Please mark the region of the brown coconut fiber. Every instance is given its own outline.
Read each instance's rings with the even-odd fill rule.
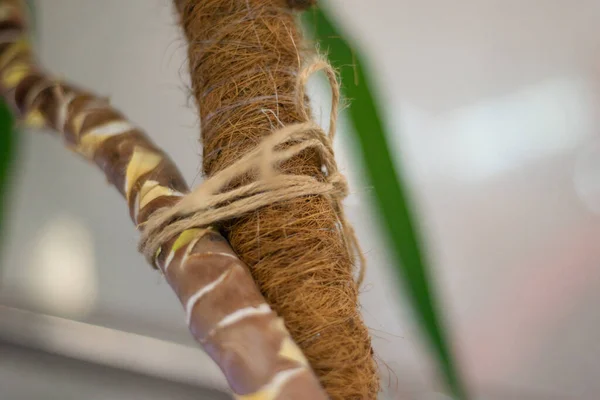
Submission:
[[[368,331],[358,310],[358,287],[354,279],[356,271],[354,259],[340,223],[341,215],[330,195],[309,195],[274,203],[221,224],[222,230],[241,259],[249,265],[253,276],[271,306],[283,317],[290,332],[305,354],[330,397],[335,400],[376,399],[379,388],[379,380]],[[228,167],[254,149],[269,134],[287,125],[309,122],[305,104],[297,104],[297,79],[308,51],[297,28],[295,15],[284,0],[175,0],[189,45],[189,62],[193,92],[200,112],[204,173],[208,178]],[[322,155],[310,146],[281,164],[279,168],[282,173],[311,176],[320,181],[326,181],[326,172],[322,168]],[[230,185],[236,187],[256,179],[253,174],[247,174]]]

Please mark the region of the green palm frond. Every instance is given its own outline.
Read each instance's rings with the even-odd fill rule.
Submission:
[[[419,319],[424,333],[437,360],[439,370],[452,393],[457,399],[466,399],[466,394],[454,361],[433,294],[434,285],[429,275],[430,271],[425,257],[406,184],[402,181],[402,174],[397,173],[387,141],[387,136],[382,120],[382,113],[377,103],[372,84],[361,55],[351,45],[338,30],[323,10],[317,8],[314,13],[305,12],[305,22],[332,64],[340,73],[343,84],[344,95],[352,101],[347,114],[353,126],[363,156],[366,173],[374,190],[374,199],[378,209],[382,226],[386,231],[389,243],[395,254],[396,261],[394,268],[403,283],[401,287],[411,300],[414,313]]]

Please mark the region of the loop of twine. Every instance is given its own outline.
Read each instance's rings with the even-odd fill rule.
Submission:
[[[309,108],[305,105],[305,87],[308,80],[314,73],[325,71],[332,91],[332,100],[329,129],[327,134],[314,122],[295,123],[276,130],[260,142],[257,147],[226,168],[213,175],[173,206],[156,210],[140,227],[142,231],[138,248],[145,256],[150,264],[155,266],[155,256],[164,243],[190,228],[203,228],[257,210],[262,207],[303,196],[318,195],[327,196],[331,199],[341,227],[341,234],[350,255],[353,259],[357,257],[359,262],[358,285],[362,283],[364,277],[365,261],[355,233],[345,216],[341,202],[348,195],[348,187],[344,176],[337,171],[332,145],[337,123],[340,92],[335,72],[329,63],[319,58],[304,67],[298,74],[296,100],[302,116],[310,122]],[[325,179],[320,180],[310,176],[279,173],[275,167],[308,148],[313,148],[322,160]],[[233,181],[249,174],[258,174],[258,180],[227,190]]]

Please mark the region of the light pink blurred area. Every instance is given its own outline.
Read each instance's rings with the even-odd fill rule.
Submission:
[[[600,27],[600,3],[592,0],[578,1],[467,0],[456,2],[432,1],[380,1],[336,0],[329,2],[368,57],[384,100],[398,162],[411,184],[446,317],[467,382],[478,398],[519,399],[594,399],[600,395],[600,347],[596,341],[600,334],[600,245]],[[374,338],[382,357],[391,365],[397,361],[398,386],[432,386],[430,364],[415,362],[423,359],[423,342],[404,301],[400,311],[389,309],[385,318],[380,304],[397,300],[382,289],[382,270],[388,261],[374,255],[383,245],[366,233],[361,237],[369,243],[371,260],[368,279],[371,289],[363,295],[367,319],[402,337]],[[391,322],[398,314],[403,317],[399,323]]]

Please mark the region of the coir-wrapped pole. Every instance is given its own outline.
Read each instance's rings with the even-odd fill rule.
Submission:
[[[273,204],[227,222],[223,229],[234,250],[250,267],[254,279],[272,307],[283,316],[292,335],[303,351],[331,398],[340,400],[375,399],[380,386],[369,334],[358,310],[358,288],[353,278],[354,258],[340,224],[340,215],[332,198],[324,195],[311,195]],[[297,97],[297,80],[307,53],[292,10],[310,5],[314,1],[282,0],[174,0],[183,30],[188,42],[189,66],[193,92],[199,109],[201,124],[201,138],[204,150],[203,169],[208,178],[231,165],[254,148],[273,131],[292,124],[307,122],[310,118],[305,104],[299,104]],[[283,163],[281,171],[288,174],[306,175],[325,180],[327,172],[322,169],[323,162],[313,149],[309,149]],[[247,183],[256,177],[248,176],[237,184]]]

